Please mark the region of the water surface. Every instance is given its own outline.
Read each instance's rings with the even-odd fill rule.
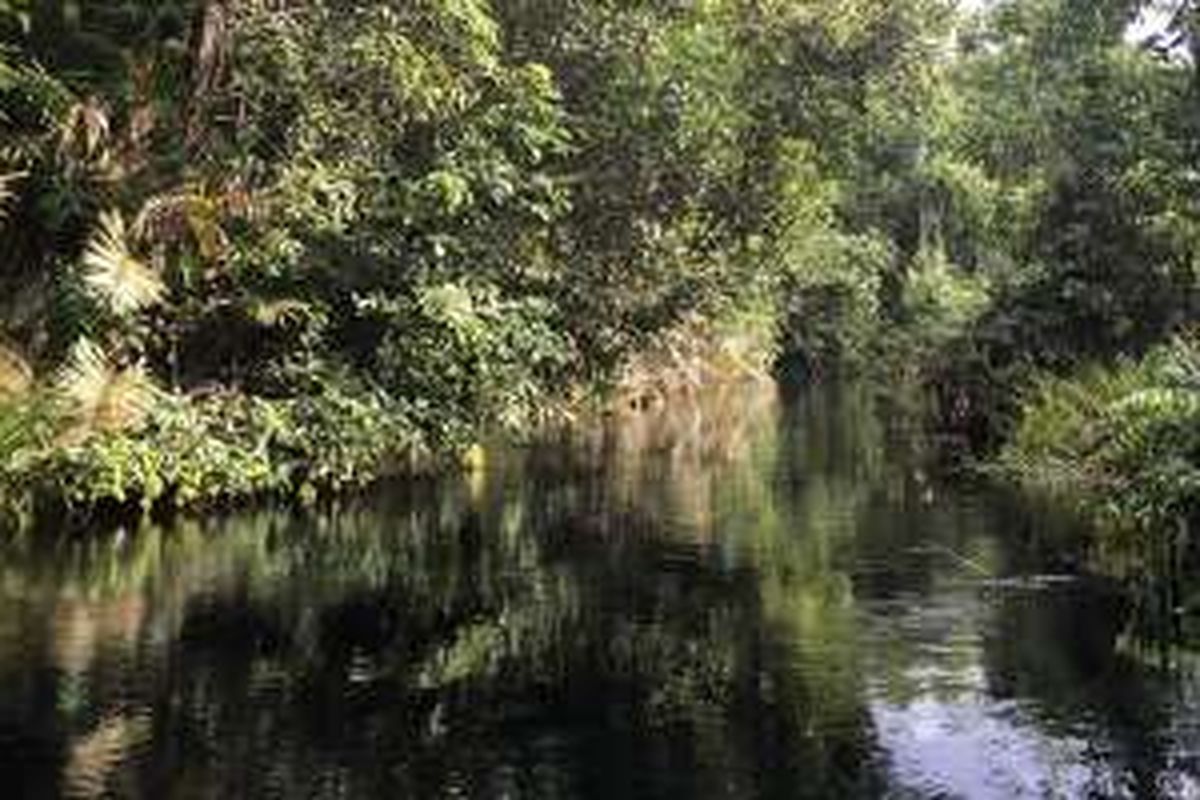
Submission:
[[[837,798],[1200,797],[1200,683],[1186,656],[1168,660],[1132,635],[1128,604],[1105,582],[1074,577],[1069,561],[1053,554],[1060,527],[1047,514],[977,488],[949,487],[930,478],[921,441],[865,391],[846,388],[791,392],[744,385],[520,449],[495,450],[480,475],[395,485],[325,514],[262,512],[86,541],[11,542],[0,547],[0,789],[6,797],[255,798]]]

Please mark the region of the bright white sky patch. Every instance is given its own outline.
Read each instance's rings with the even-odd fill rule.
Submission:
[[[1168,26],[1178,10],[1188,0],[1152,0],[1145,7],[1126,32],[1126,40],[1132,44],[1141,44],[1155,36],[1166,33]],[[970,12],[983,10],[997,2],[997,0],[958,0],[959,9]],[[1186,59],[1190,55],[1182,48],[1175,54]]]
[[[1145,8],[1127,32],[1127,39],[1134,42],[1141,42],[1153,36],[1165,33],[1176,12],[1186,0],[1158,0]]]

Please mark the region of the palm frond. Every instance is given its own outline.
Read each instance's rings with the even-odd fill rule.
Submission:
[[[101,153],[101,149],[111,136],[111,125],[108,111],[96,98],[91,98],[86,101],[73,104],[64,116],[60,133],[60,146],[64,152],[77,151],[85,158],[93,158]]]
[[[312,305],[302,300],[292,298],[259,301],[250,307],[250,315],[255,322],[266,327],[277,327],[312,320],[317,316],[317,312]]]
[[[140,367],[122,368],[114,365],[102,349],[92,341],[85,338],[76,343],[69,358],[58,379],[58,389],[68,403],[69,413],[73,423],[70,433],[73,438],[82,438],[91,433],[122,430],[137,425],[154,405],[158,392],[153,382]]]
[[[15,185],[18,180],[25,177],[25,173],[17,172],[18,173],[0,174],[0,223],[6,219],[11,201],[16,197]]]
[[[56,126],[70,111],[74,99],[70,90],[63,81],[53,75],[40,65],[25,63],[15,47],[0,45],[0,90],[22,96],[41,118],[41,123],[48,127]]]
[[[19,403],[4,400],[0,400],[0,465],[7,463],[17,453],[26,447],[31,439],[25,413],[25,406]]]
[[[33,372],[29,364],[19,353],[12,349],[0,344],[0,400],[20,397],[28,393],[33,383]]]
[[[93,296],[109,304],[117,314],[127,314],[156,303],[161,300],[166,288],[160,276],[150,267],[131,254],[124,222],[119,212],[111,211],[101,215],[99,227],[89,243],[84,258],[86,285]]]
[[[5,175],[0,175],[0,223],[7,217],[8,206],[14,195],[11,185],[10,177]]]

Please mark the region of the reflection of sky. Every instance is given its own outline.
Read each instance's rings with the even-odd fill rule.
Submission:
[[[1016,704],[998,704],[985,698],[955,702],[924,698],[901,706],[883,702],[872,702],[871,711],[881,749],[886,753],[894,780],[905,789],[933,797],[950,797],[977,800],[1036,797],[1067,798],[1118,798],[1135,796],[1126,776],[1115,772],[1109,754],[1080,738],[1050,735],[1022,716]],[[1156,789],[1164,797],[1186,800],[1200,798],[1200,781],[1179,769],[1158,778]]]
[[[1006,800],[1012,798],[1120,798],[1136,796],[1130,764],[1100,727],[1075,717],[1069,726],[1049,726],[1045,717],[1056,713],[1032,696],[1014,700],[996,697],[989,683],[982,633],[993,625],[994,597],[970,588],[969,581],[942,581],[926,596],[867,602],[869,709],[880,753],[900,797],[977,800]],[[1158,796],[1182,800],[1200,800],[1200,782],[1186,750],[1200,739],[1183,730],[1172,730],[1173,752],[1156,780]],[[1196,707],[1186,698],[1178,697],[1182,717],[1191,718],[1185,709]],[[1030,590],[1055,591],[1058,585],[1048,584]]]
[[[887,753],[894,779],[904,787],[937,797],[949,796],[984,800],[1031,797],[1081,797],[1098,791],[1102,796],[1116,796],[1115,781],[1103,766],[1089,766],[1086,742],[1070,738],[1055,738],[1022,723],[1015,706],[970,701],[950,702],[924,697],[901,707],[883,702],[872,703],[871,712],[882,749]]]
[[[1020,704],[990,696],[980,633],[992,611],[979,593],[961,585],[942,585],[941,590],[919,602],[903,604],[908,609],[897,616],[898,604],[891,604],[886,627],[892,637],[917,642],[902,667],[893,661],[892,670],[874,669],[869,706],[879,747],[889,765],[892,779],[904,790],[928,797],[979,800],[1037,797],[1117,796],[1116,778],[1102,760],[1089,759],[1089,743],[1085,739],[1050,734],[1022,716]]]

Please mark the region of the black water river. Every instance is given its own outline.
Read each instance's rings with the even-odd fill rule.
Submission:
[[[1062,527],[1044,512],[979,488],[947,487],[927,476],[921,443],[866,392],[847,388],[796,392],[747,385],[520,449],[497,449],[474,476],[398,484],[324,514],[266,512],[177,524],[172,530],[64,541],[14,541],[0,546],[0,789],[1,797],[260,798],[833,798],[1200,797],[1200,674],[1186,657],[1164,661],[1131,630],[1128,604],[1104,581],[1072,577],[1068,560],[1049,555]]]

